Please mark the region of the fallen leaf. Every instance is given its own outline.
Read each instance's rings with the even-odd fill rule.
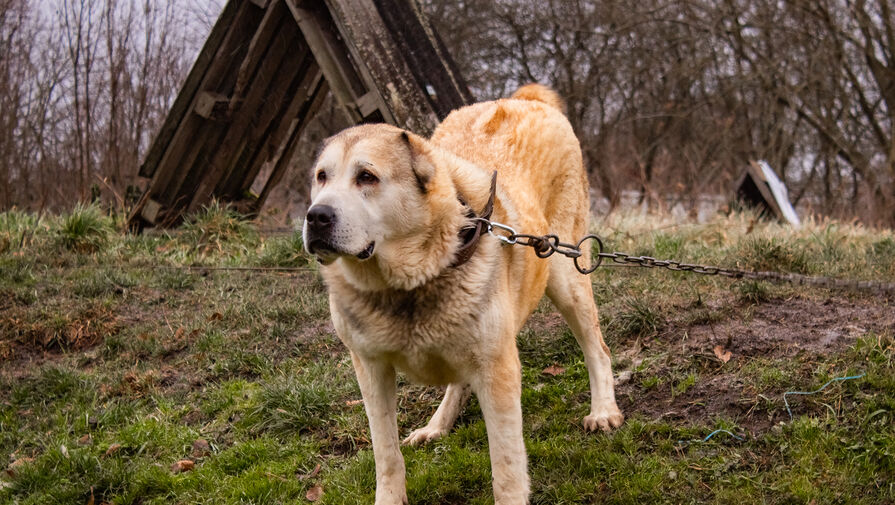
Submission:
[[[725,351],[721,345],[716,345],[713,350],[716,357],[724,363],[726,363],[730,360],[732,355],[731,351]]]
[[[194,461],[187,459],[177,461],[171,467],[171,471],[176,474],[193,470],[195,466]]]
[[[87,501],[87,505],[94,505],[95,503],[94,491],[92,486],[91,485],[90,492],[90,496]]]
[[[323,494],[323,490],[322,486],[318,484],[312,487],[307,491],[306,495],[306,499],[309,501],[314,502],[320,499]]]
[[[308,474],[299,476],[299,480],[304,480],[311,479],[315,477],[319,474],[321,469],[321,465],[317,464],[313,470],[309,473]]]
[[[18,472],[18,468],[30,463],[34,461],[34,459],[29,457],[24,457],[15,460],[10,464],[6,470],[7,475],[13,478],[17,476]]]
[[[207,321],[211,322],[212,321],[219,321],[223,319],[223,315],[219,312],[215,312],[207,318]]]
[[[554,365],[549,366],[543,370],[542,369],[542,374],[553,376],[557,376],[566,372],[564,368],[554,364]]]
[[[66,446],[65,445],[61,445],[60,447],[60,451],[63,456],[67,459],[71,458],[70,457],[69,452]]]
[[[90,434],[86,434],[84,435],[78,439],[78,445],[82,445],[83,446],[92,444],[92,438]]]
[[[121,449],[121,444],[116,443],[112,443],[108,448],[104,454],[104,458],[112,455]]]
[[[350,400],[345,402],[345,405],[350,407],[358,405],[363,404],[363,400],[361,399],[357,400]]]

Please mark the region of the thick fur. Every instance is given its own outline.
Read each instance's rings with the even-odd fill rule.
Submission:
[[[486,234],[470,261],[457,267],[452,266],[459,244],[458,231],[468,223],[467,208],[480,212],[489,197],[490,175],[496,169],[498,185],[492,219],[529,234],[555,233],[568,243],[588,233],[588,190],[579,143],[562,111],[562,102],[554,92],[537,84],[522,87],[512,98],[468,106],[451,113],[428,140],[387,125],[368,125],[351,128],[327,140],[314,168],[313,204],[334,207],[336,223],[324,232],[304,227],[305,243],[324,265],[321,270],[329,289],[332,320],[340,338],[350,350],[369,420],[376,467],[376,504],[406,503],[404,464],[400,451],[396,417],[396,371],[425,384],[448,384],[444,400],[427,425],[409,434],[404,443],[415,444],[438,438],[448,432],[472,391],[477,395],[486,421],[496,503],[527,504],[529,489],[522,431],[521,368],[514,338],[545,292],[566,319],[582,348],[590,376],[591,410],[582,422],[587,430],[616,428],[624,421],[614,398],[609,352],[602,339],[589,279],[575,271],[572,261],[559,255],[539,260],[531,248],[507,246]],[[360,176],[364,171],[376,176],[375,184]],[[374,252],[367,260],[361,252],[371,244]]]

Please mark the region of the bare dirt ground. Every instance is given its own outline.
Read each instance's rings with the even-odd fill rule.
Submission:
[[[895,332],[895,310],[886,299],[853,299],[837,296],[821,300],[802,298],[772,300],[737,310],[718,321],[687,326],[672,323],[650,342],[638,342],[617,351],[637,359],[646,352],[639,347],[647,348],[650,355],[665,354],[665,361],[652,372],[661,377],[672,375],[684,364],[699,374],[699,378],[683,392],[673,392],[673,384],[645,389],[638,380],[638,373],[617,388],[620,406],[628,415],[640,414],[650,419],[696,424],[723,418],[734,420],[745,430],[753,433],[766,430],[780,421],[789,420],[786,411],[766,400],[780,400],[782,393],[789,389],[814,389],[820,385],[793,384],[788,387],[772,387],[779,395],[760,395],[746,367],[753,358],[786,366],[796,366],[807,372],[819,362],[852,346],[858,338],[869,333],[881,334]],[[721,352],[730,351],[729,361],[724,364],[714,351],[718,345]]]

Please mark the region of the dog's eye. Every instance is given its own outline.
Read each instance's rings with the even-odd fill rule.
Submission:
[[[325,184],[327,176],[325,171],[322,170],[317,173],[316,178],[317,182],[321,184]]]
[[[379,179],[373,174],[367,170],[363,170],[356,176],[356,181],[358,185],[370,185],[378,183]]]

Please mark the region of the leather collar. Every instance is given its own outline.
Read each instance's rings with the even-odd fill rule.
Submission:
[[[460,246],[457,251],[455,259],[451,266],[458,267],[467,262],[473,255],[477,248],[479,240],[483,234],[487,233],[488,227],[485,221],[489,220],[493,211],[493,207],[496,191],[496,183],[497,171],[492,174],[489,199],[481,213],[477,215],[470,209],[466,216],[474,221],[468,226],[461,228],[458,234],[460,241]],[[461,197],[460,202],[465,206],[466,204]]]

